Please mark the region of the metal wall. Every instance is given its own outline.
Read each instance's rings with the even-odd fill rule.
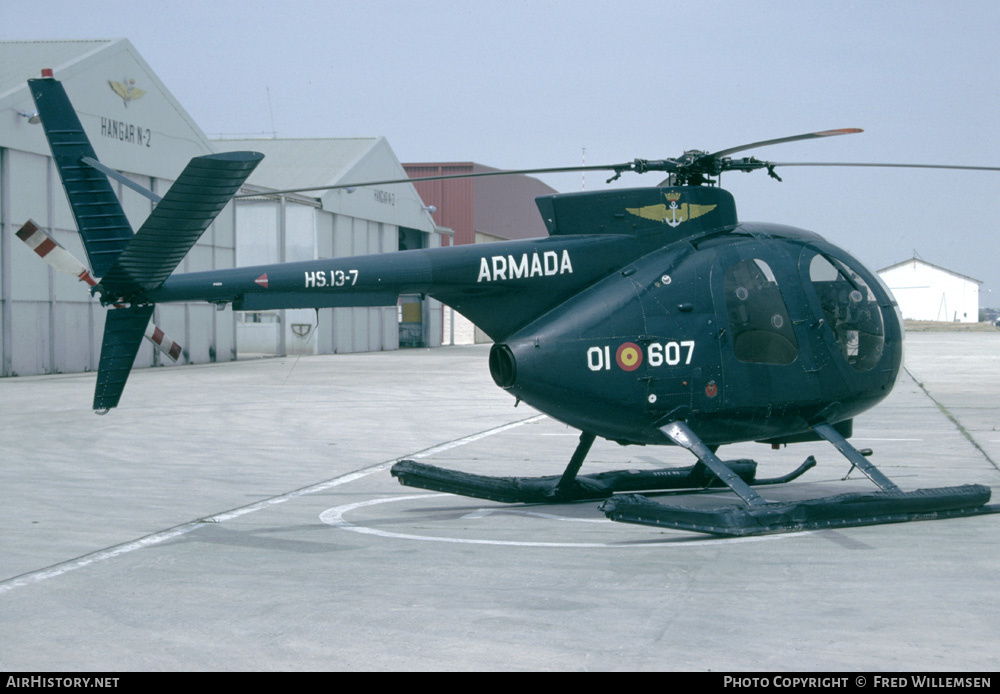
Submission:
[[[81,372],[96,369],[99,360],[106,310],[89,295],[89,287],[73,277],[56,272],[13,234],[30,218],[82,261],[86,257],[66,197],[51,157],[0,147],[0,293],[2,372],[4,376]],[[154,322],[185,349],[179,363],[199,363],[235,359],[235,337],[232,311],[219,312],[209,305],[157,305]],[[234,224],[231,205],[220,215],[178,269],[183,272],[234,266]],[[131,224],[137,229],[151,210],[150,200],[117,183],[113,183]],[[136,361],[136,366],[173,365],[145,340]],[[133,174],[132,179],[162,195],[172,182]]]
[[[398,226],[329,212],[318,208],[318,203],[284,197],[279,200],[267,199],[241,201],[237,207],[238,231],[237,262],[240,266],[393,252],[397,250]],[[293,309],[264,312],[242,312],[238,315],[237,338],[240,354],[318,354],[393,350],[399,348],[397,307],[351,307],[353,308]]]
[[[90,297],[88,286],[75,278],[55,272],[14,234],[29,217],[82,261],[87,260],[42,128],[17,112],[32,112],[34,105],[26,80],[48,65],[56,68],[55,77],[61,81],[101,162],[124,173],[137,182],[162,196],[192,157],[211,153],[213,148],[203,134],[126,39],[108,41],[0,42],[0,55],[5,69],[0,114],[0,371],[4,376],[87,371],[98,366],[106,310]],[[158,305],[153,321],[185,349],[180,363],[235,359],[235,331],[233,314],[207,305]],[[233,205],[221,213],[177,269],[181,272],[233,267],[235,259]],[[114,181],[113,186],[134,229],[139,228],[153,208],[149,199]],[[135,365],[174,364],[144,341]],[[128,101],[113,88],[122,79],[137,89]]]

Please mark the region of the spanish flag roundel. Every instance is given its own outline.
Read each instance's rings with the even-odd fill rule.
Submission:
[[[642,349],[637,345],[630,342],[625,342],[617,349],[616,358],[619,367],[625,371],[634,371],[642,364]]]

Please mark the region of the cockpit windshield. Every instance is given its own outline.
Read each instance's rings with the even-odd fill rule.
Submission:
[[[812,257],[809,266],[809,274],[812,286],[818,295],[826,323],[830,326],[843,356],[851,367],[859,371],[871,370],[879,361],[884,348],[884,329],[882,312],[876,297],[862,277],[840,260],[817,254]]]

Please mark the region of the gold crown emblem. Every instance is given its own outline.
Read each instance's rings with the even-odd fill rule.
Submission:
[[[666,198],[671,202],[675,202],[679,200],[682,194],[678,192],[671,192],[665,194]]]

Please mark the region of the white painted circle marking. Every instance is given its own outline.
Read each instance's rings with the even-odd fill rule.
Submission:
[[[490,540],[421,535],[393,532],[354,524],[344,519],[344,515],[354,510],[388,503],[445,497],[456,498],[451,494],[419,494],[397,497],[384,497],[330,508],[320,514],[319,519],[324,523],[343,530],[385,538],[461,544],[559,548],[593,548],[624,549],[658,547],[690,547],[776,540],[813,534],[814,531],[744,537],[688,540],[691,535],[687,533],[650,542],[636,542],[625,539],[619,542],[546,542]],[[598,519],[589,520],[569,518],[547,513],[527,512],[528,514],[561,521],[610,523],[614,521]],[[494,512],[512,513],[511,509],[498,509]],[[476,514],[469,514],[470,519]],[[524,512],[519,509],[515,512]]]

